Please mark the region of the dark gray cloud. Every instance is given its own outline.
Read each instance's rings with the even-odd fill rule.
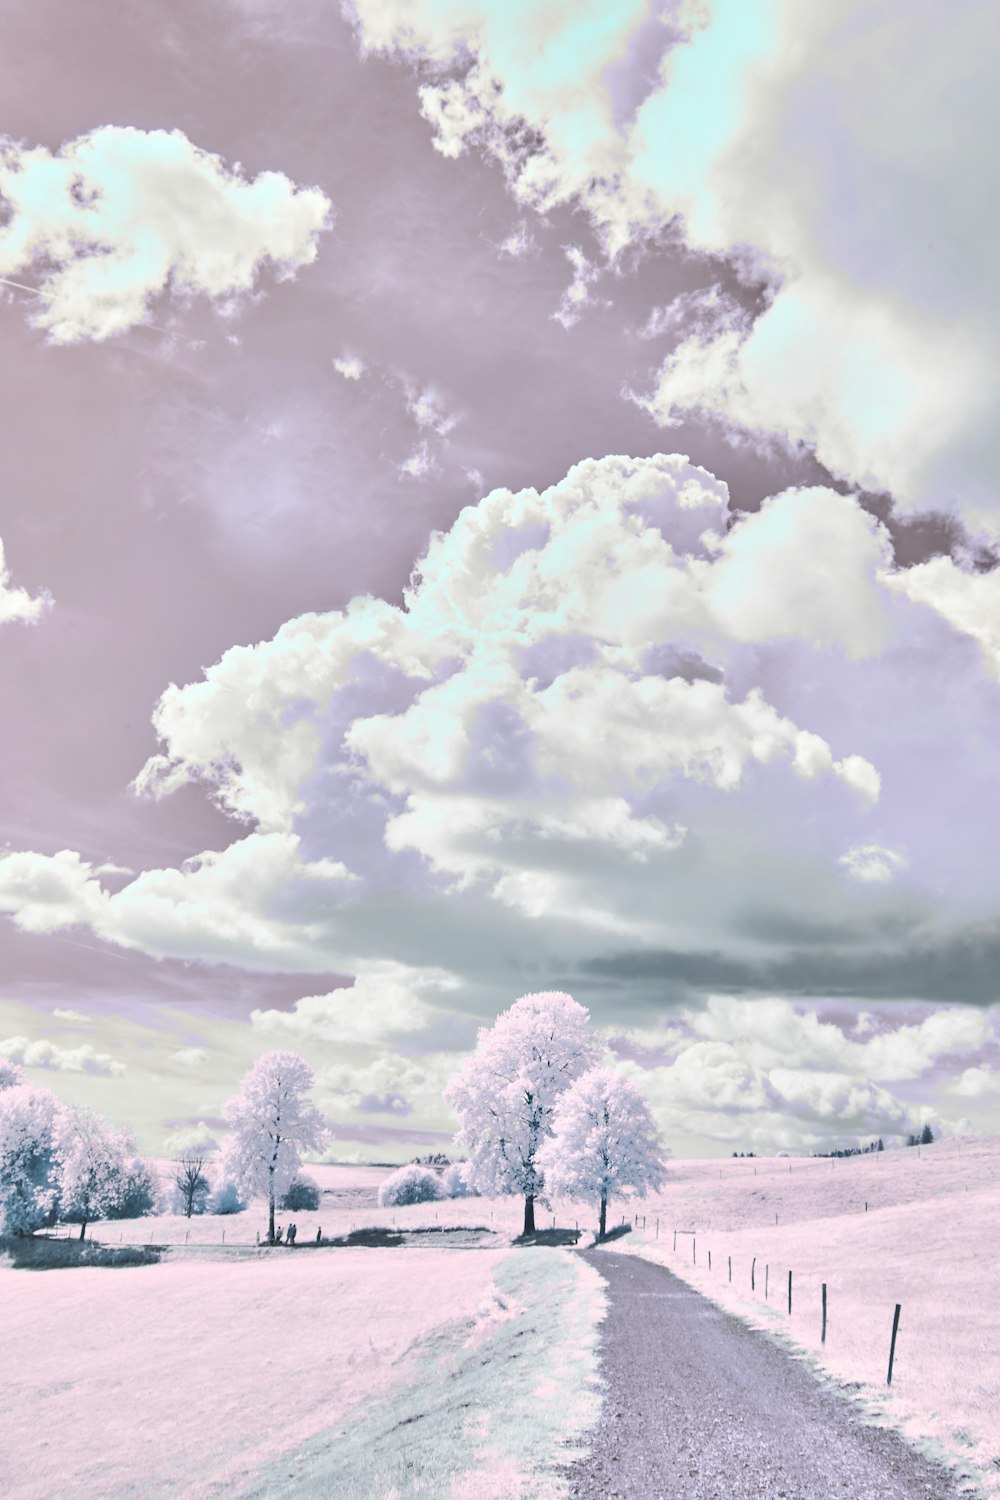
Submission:
[[[643,989],[650,1005],[685,1002],[700,993],[775,994],[806,998],[849,997],[861,1001],[904,1000],[991,1005],[1000,1000],[1000,924],[990,923],[934,938],[916,936],[904,946],[859,949],[845,930],[837,946],[792,949],[778,957],[760,959],[732,957],[719,952],[631,951],[584,960],[579,967],[588,978],[600,977],[615,984],[617,992]]]

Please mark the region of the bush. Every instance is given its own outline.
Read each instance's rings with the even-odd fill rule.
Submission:
[[[320,1189],[316,1180],[305,1174],[300,1174],[294,1180],[282,1198],[280,1205],[282,1209],[296,1212],[317,1210],[320,1203]]]
[[[50,1239],[40,1236],[28,1236],[0,1239],[0,1255],[7,1254],[14,1269],[45,1270],[84,1266],[114,1268],[154,1264],[159,1261],[164,1247],[153,1245],[107,1246],[87,1240],[81,1243],[78,1239]]]
[[[218,1215],[227,1215],[236,1214],[244,1211],[247,1206],[236,1183],[231,1180],[224,1180],[218,1184],[213,1192],[209,1201],[209,1212]]]
[[[468,1196],[479,1196],[478,1189],[471,1185],[469,1180],[470,1168],[470,1162],[455,1162],[448,1166],[442,1176],[441,1183],[444,1195],[451,1198],[458,1198]]]
[[[435,1171],[428,1167],[412,1163],[401,1168],[383,1181],[378,1192],[379,1206],[394,1207],[438,1200],[445,1196],[441,1179]]]

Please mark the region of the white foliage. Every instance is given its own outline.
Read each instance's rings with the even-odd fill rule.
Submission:
[[[0,1091],[24,1083],[24,1076],[22,1068],[10,1059],[0,1054]]]
[[[237,1184],[230,1179],[220,1181],[213,1191],[209,1199],[208,1206],[210,1213],[217,1215],[227,1215],[240,1213],[248,1206]]]
[[[438,1200],[445,1196],[441,1176],[431,1168],[415,1162],[404,1166],[384,1180],[379,1188],[378,1201],[381,1207],[393,1207]]]
[[[445,1170],[441,1179],[444,1193],[447,1197],[454,1198],[469,1196],[478,1196],[478,1191],[471,1181],[471,1164],[467,1162],[453,1162]]]
[[[119,1202],[135,1153],[134,1143],[126,1131],[116,1128],[86,1107],[69,1107],[59,1113],[53,1132],[54,1154],[60,1211],[83,1224],[106,1217]]]
[[[225,1104],[224,1113],[233,1133],[224,1152],[223,1173],[250,1195],[264,1194],[273,1205],[294,1181],[304,1151],[320,1151],[331,1135],[323,1116],[306,1096],[314,1081],[313,1071],[301,1057],[290,1051],[272,1051],[262,1055],[243,1079],[241,1093]]]
[[[480,1028],[476,1050],[449,1083],[444,1095],[459,1116],[460,1128],[456,1140],[470,1155],[469,1181],[483,1191],[535,1197],[544,1185],[536,1154],[551,1130],[553,1111],[562,1092],[597,1061],[597,1048],[587,1035],[589,1012],[562,992],[540,992],[524,996],[499,1016],[493,1028]]]
[[[53,1126],[58,1107],[55,1096],[48,1090],[17,1081],[20,1070],[12,1065],[6,1072],[11,1081],[8,1086],[2,1086],[3,1074],[0,1070],[0,1234],[29,1232],[43,1224],[55,1200],[52,1167]]]
[[[631,1080],[614,1069],[598,1067],[587,1072],[565,1091],[558,1103],[551,1136],[539,1153],[539,1162],[550,1194],[606,1204],[609,1198],[628,1192],[645,1196],[647,1190],[661,1187],[664,1177],[663,1148],[648,1107]]]

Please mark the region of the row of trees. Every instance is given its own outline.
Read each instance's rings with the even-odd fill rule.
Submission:
[[[91,1220],[108,1217],[133,1217],[151,1211],[156,1195],[155,1177],[149,1165],[136,1155],[134,1142],[126,1131],[117,1129],[87,1108],[62,1105],[50,1090],[29,1085],[18,1066],[0,1057],[0,1232],[19,1235],[31,1232],[59,1217],[79,1224],[82,1239]]]
[[[81,1240],[91,1222],[105,1218],[138,1217],[170,1206],[188,1215],[205,1209],[212,1187],[205,1155],[187,1155],[175,1164],[171,1203],[165,1205],[154,1169],[136,1155],[134,1139],[87,1108],[62,1105],[51,1091],[28,1084],[19,1066],[0,1057],[0,1234],[22,1235],[60,1220],[80,1223]],[[269,1237],[273,1243],[275,1208],[280,1201],[300,1209],[318,1198],[317,1185],[297,1178],[303,1152],[320,1150],[330,1136],[325,1119],[307,1097],[313,1082],[312,1069],[293,1052],[273,1052],[263,1055],[245,1077],[239,1094],[223,1107],[232,1132],[215,1171],[211,1205],[216,1212],[238,1212],[249,1198],[261,1193],[269,1202]]]

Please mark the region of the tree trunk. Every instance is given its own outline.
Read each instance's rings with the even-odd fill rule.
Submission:
[[[525,1197],[524,1210],[524,1225],[522,1233],[526,1236],[535,1233],[534,1204],[534,1195],[529,1195]]]
[[[88,1221],[85,1217],[81,1224],[81,1228],[79,1238],[82,1242],[84,1239]]]
[[[275,1242],[275,1198],[273,1184],[273,1174],[269,1192],[269,1218],[268,1241],[272,1246]]]
[[[604,1240],[606,1233],[606,1222],[607,1198],[602,1196],[600,1203],[600,1218],[599,1237]]]

